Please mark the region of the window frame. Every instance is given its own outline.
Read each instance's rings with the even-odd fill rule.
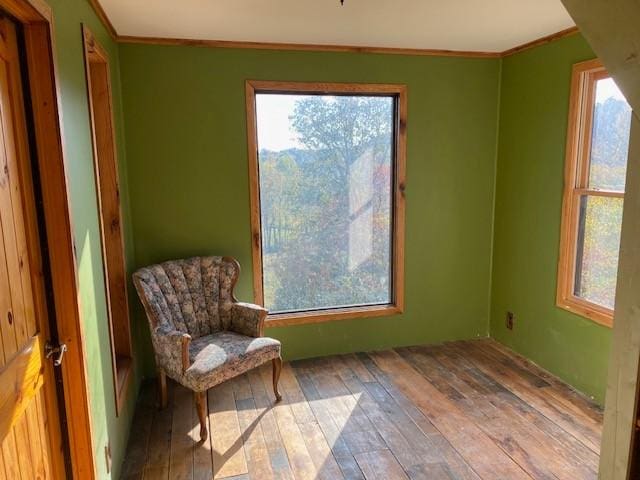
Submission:
[[[265,326],[281,326],[360,318],[368,318],[398,314],[404,312],[404,245],[405,223],[406,149],[407,96],[407,86],[400,84],[379,84],[269,81],[247,80],[245,86],[249,169],[251,232],[254,302],[264,306],[262,255],[260,191],[258,153],[256,106],[256,94],[267,93],[290,94],[395,96],[394,147],[392,193],[392,219],[391,304],[358,306],[270,314],[266,317]]]
[[[574,294],[578,244],[578,230],[580,215],[580,201],[582,196],[624,198],[625,192],[589,188],[589,169],[592,135],[593,116],[595,111],[595,90],[597,81],[611,77],[599,59],[594,59],[573,65],[572,73],[565,166],[560,249],[558,269],[557,306],[587,318],[601,325],[612,327],[613,323],[614,310],[579,297]]]
[[[110,60],[106,51],[96,39],[91,30],[83,23],[82,28],[87,97],[89,109],[89,125],[91,133],[95,185],[100,233],[100,241],[107,312],[116,416],[119,417],[123,411],[128,389],[133,379],[134,360],[128,299],[127,276],[124,237],[122,226],[122,209],[120,200],[118,162],[111,82]]]

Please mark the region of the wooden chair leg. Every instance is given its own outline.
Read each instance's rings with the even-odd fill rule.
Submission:
[[[280,356],[276,358],[272,359],[273,386],[274,394],[277,402],[281,401],[282,397],[278,390],[278,384],[282,366],[282,360]]]
[[[167,404],[167,388],[166,375],[163,369],[158,369],[158,384],[159,394],[160,408],[162,409],[166,408]]]
[[[205,440],[207,436],[207,427],[206,423],[207,415],[207,391],[203,392],[194,392],[196,407],[200,423],[200,436],[201,442]]]

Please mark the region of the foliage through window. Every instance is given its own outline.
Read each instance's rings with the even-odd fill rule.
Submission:
[[[558,302],[560,306],[577,312],[605,324],[611,325],[614,305],[620,237],[631,117],[631,109],[619,89],[597,60],[575,65],[572,91],[572,110],[570,115],[563,215],[563,235],[560,260]]]
[[[271,314],[290,314],[362,307],[385,307],[395,304],[394,254],[397,250],[394,211],[398,186],[397,177],[399,92],[343,91],[299,91],[305,84],[295,84],[295,91],[252,88],[247,91],[252,110],[247,113],[254,121],[250,133],[257,142],[255,146],[256,186],[260,189],[253,202],[259,222],[254,264],[261,270],[257,294]]]

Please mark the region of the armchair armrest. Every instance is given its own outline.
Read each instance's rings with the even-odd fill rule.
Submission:
[[[243,335],[254,337],[258,337],[262,336],[264,321],[268,313],[266,309],[257,305],[248,303],[234,302],[231,308],[231,321],[230,330]]]
[[[168,370],[177,374],[182,374],[190,367],[189,350],[191,339],[190,335],[170,328],[165,325],[162,325],[155,328],[152,332],[157,356],[159,360]]]

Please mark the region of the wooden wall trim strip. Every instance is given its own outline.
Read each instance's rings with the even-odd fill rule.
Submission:
[[[49,252],[56,252],[49,258],[54,292],[54,303],[59,340],[67,344],[68,350],[62,368],[65,402],[72,462],[73,478],[95,479],[95,469],[92,445],[91,420],[87,386],[86,358],[84,348],[82,322],[79,303],[76,264],[67,180],[62,141],[58,88],[56,79],[52,24],[44,22],[31,24],[25,30],[28,65],[34,114],[35,139],[42,186],[43,204]]]
[[[580,32],[577,27],[572,27],[501,52],[471,51],[463,51],[438,49],[399,48],[366,46],[280,43],[213,40],[169,38],[117,35],[117,42],[122,43],[185,46],[196,46],[214,48],[260,49],[275,50],[306,51],[381,54],[391,54],[415,56],[441,56],[475,58],[503,58]]]
[[[439,56],[477,58],[501,58],[578,33],[578,27],[571,27],[534,40],[501,52],[436,49],[385,47],[348,45],[263,42],[177,38],[135,36],[118,34],[108,17],[99,0],[88,0],[114,40],[121,43],[160,45],[189,46],[196,46],[214,48],[226,48],[272,50],[353,53],[384,54],[390,54],[414,56]]]
[[[214,48],[227,48],[277,50],[327,52],[382,54],[390,54],[414,56],[440,56],[474,58],[503,58],[580,32],[576,26],[568,29],[535,40],[502,52],[468,51],[463,51],[439,49],[420,49],[365,46],[282,43],[212,40],[148,37],[117,35],[116,40],[121,43],[184,46],[196,46]]]
[[[92,7],[102,23],[107,30],[113,40],[117,40],[118,36],[117,32],[110,20],[108,16],[102,6],[99,0],[87,0]]]
[[[2,9],[14,16],[19,22],[24,23],[41,22],[44,18],[47,22],[51,23],[52,16],[51,9],[47,3],[43,0],[2,0],[1,5]]]
[[[501,52],[500,56],[505,57],[513,55],[535,47],[539,46],[555,41],[559,39],[579,33],[579,28],[575,26],[537,39]]]
[[[201,47],[249,49],[299,51],[382,54],[392,54],[416,56],[443,56],[477,58],[497,58],[501,57],[501,52],[464,51],[436,49],[402,48],[347,45],[284,43],[237,41],[193,39],[151,37],[127,36],[119,35],[116,40],[121,43],[127,43],[161,45],[199,46]]]

